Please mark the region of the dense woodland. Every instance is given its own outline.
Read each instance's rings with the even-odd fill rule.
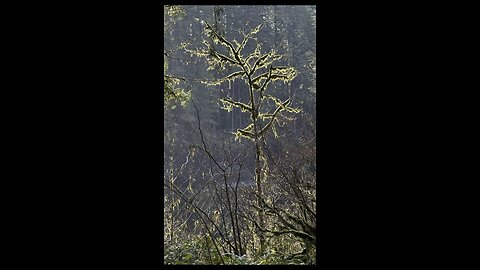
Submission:
[[[316,6],[241,6],[229,5],[185,6],[164,6],[164,249],[164,264],[316,264],[316,47]]]

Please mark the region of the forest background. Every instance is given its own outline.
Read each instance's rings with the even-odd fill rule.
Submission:
[[[316,260],[316,13],[315,6],[164,6],[164,84],[165,88],[164,113],[164,259],[166,264],[314,264]],[[266,75],[272,70],[282,73],[260,76],[257,85],[240,74],[228,77],[238,71],[229,59],[237,59],[233,50],[229,51],[228,44],[234,44],[242,49],[238,54],[238,61],[247,59],[258,60],[258,70],[263,67]],[[259,113],[247,108],[253,96],[265,104],[265,119],[258,119]],[[261,139],[246,133],[253,132],[253,123],[267,127]],[[276,109],[286,112],[276,114]]]

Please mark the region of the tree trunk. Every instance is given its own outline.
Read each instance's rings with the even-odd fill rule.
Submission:
[[[259,225],[261,229],[265,229],[265,224],[263,206],[262,202],[263,194],[262,185],[263,181],[262,176],[262,163],[261,158],[262,154],[260,145],[258,137],[255,141],[256,147],[256,183],[257,189],[258,217]],[[263,255],[265,248],[265,236],[263,231],[259,230],[259,234],[258,234],[260,242],[260,246],[259,255]]]

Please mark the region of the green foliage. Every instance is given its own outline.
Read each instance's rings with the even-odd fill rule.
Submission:
[[[191,92],[186,92],[184,89],[176,87],[181,83],[179,82],[185,79],[177,77],[171,75],[167,73],[168,67],[168,61],[167,59],[168,53],[164,51],[164,109],[175,109],[178,102],[181,106],[185,106],[191,97]],[[164,5],[164,20],[165,30],[164,35],[166,35],[171,22],[180,19],[187,14],[185,12],[180,6],[176,5]]]
[[[164,109],[174,109],[178,103],[182,106],[186,106],[187,102],[191,99],[191,91],[186,92],[183,88],[178,88],[175,86],[179,85],[183,78],[176,77],[166,74],[168,68],[168,64],[165,59],[164,64]]]
[[[183,10],[181,6],[177,5],[164,5],[164,13],[169,16],[172,17],[182,17],[186,15],[185,11]]]
[[[174,244],[169,244],[168,242],[164,242],[164,264],[170,265],[171,264],[203,264],[198,255],[201,251],[197,248],[196,242],[189,241],[187,242],[182,242]]]
[[[209,245],[206,244],[205,240],[200,240],[196,240],[171,244],[164,242],[164,264],[169,265],[218,265],[222,264],[219,255],[216,253],[211,245],[211,240]],[[226,265],[298,265],[315,264],[315,260],[304,254],[294,256],[277,251],[275,247],[272,247],[265,255],[256,257],[258,256],[245,255],[241,256],[229,253],[222,254],[222,257]],[[286,242],[291,245],[291,242]]]

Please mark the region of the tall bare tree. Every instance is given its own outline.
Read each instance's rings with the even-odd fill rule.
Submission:
[[[299,109],[291,107],[291,99],[282,100],[266,91],[272,82],[279,81],[287,84],[297,76],[297,69],[287,66],[274,66],[274,63],[283,58],[274,48],[266,53],[262,52],[262,44],[257,41],[256,34],[263,28],[264,24],[260,24],[247,33],[243,33],[243,39],[240,43],[236,40],[230,41],[207,22],[204,21],[205,33],[215,44],[219,44],[222,49],[215,49],[209,41],[204,41],[205,48],[186,51],[198,56],[206,58],[209,70],[217,69],[224,70],[228,67],[233,72],[218,79],[206,79],[201,82],[207,85],[213,86],[237,80],[243,80],[248,86],[249,102],[244,102],[227,97],[220,99],[220,106],[227,111],[231,112],[234,107],[249,115],[250,120],[247,126],[238,129],[233,133],[238,140],[244,138],[253,142],[255,146],[255,173],[256,193],[258,210],[257,215],[259,227],[258,234],[260,246],[259,253],[263,254],[265,250],[265,235],[263,230],[265,226],[265,213],[263,189],[262,187],[268,172],[268,166],[265,154],[265,136],[271,129],[276,137],[277,135],[276,127],[284,124],[284,121],[289,119],[286,113],[300,113]],[[250,40],[257,42],[254,51],[245,55],[243,51]]]

